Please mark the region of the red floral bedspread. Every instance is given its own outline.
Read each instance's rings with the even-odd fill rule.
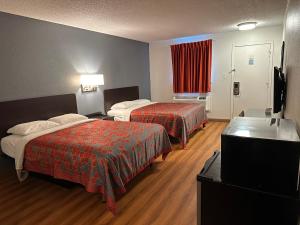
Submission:
[[[88,192],[97,192],[102,193],[107,205],[108,209],[116,213],[115,194],[126,192],[125,185],[127,183],[150,164],[153,160],[162,154],[164,159],[171,150],[171,147],[168,136],[165,130],[162,126],[153,124],[133,123],[98,120],[81,124],[35,138],[27,144],[25,148],[24,169],[53,176],[53,177],[70,181],[84,185]]]
[[[154,123],[160,124],[164,126],[167,131],[169,135],[174,137],[179,138],[184,148],[191,133],[207,122],[207,118],[205,109],[204,105],[196,103],[155,103],[147,106],[136,109],[132,111],[130,116],[130,120],[135,122]]]

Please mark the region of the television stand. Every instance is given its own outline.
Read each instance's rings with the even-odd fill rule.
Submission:
[[[204,168],[197,177],[197,225],[300,225],[299,206],[299,198],[286,196],[259,191],[254,188],[247,188],[240,185],[235,185],[229,184],[223,181],[221,175],[221,154],[217,151],[205,164]]]

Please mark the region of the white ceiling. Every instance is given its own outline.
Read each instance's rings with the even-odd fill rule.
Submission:
[[[238,23],[248,21],[257,21],[260,26],[268,26],[282,24],[283,19],[286,6],[286,0],[0,0],[0,11],[33,18],[81,28],[94,31],[147,42],[157,40],[164,40],[179,37],[209,33],[214,33],[235,30]]]

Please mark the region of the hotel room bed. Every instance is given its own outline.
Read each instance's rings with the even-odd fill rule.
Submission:
[[[153,124],[120,122],[101,120],[92,120],[88,119],[62,125],[29,135],[16,137],[16,135],[12,135],[2,138],[1,145],[3,152],[11,157],[15,158],[15,165],[21,179],[21,171],[31,171],[82,184],[88,192],[96,192],[102,194],[109,210],[116,213],[115,194],[120,194],[126,191],[125,185],[148,166],[158,157],[162,154],[163,160],[171,150],[171,147],[168,136],[165,130],[162,126]]]
[[[138,87],[129,87],[127,88],[123,88],[104,90],[105,106],[106,111],[109,116],[114,116],[116,120],[159,124],[165,127],[169,135],[179,139],[183,147],[186,145],[191,134],[202,126],[204,127],[207,122],[207,117],[204,104],[192,103],[167,103],[145,102],[133,105],[124,109],[109,109],[116,103],[126,101],[131,101],[139,98]]]

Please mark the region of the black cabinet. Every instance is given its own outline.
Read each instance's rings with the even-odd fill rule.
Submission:
[[[222,167],[221,174],[222,180],[227,183],[246,187],[277,194],[288,195],[294,197],[299,195],[299,173],[300,151],[300,142],[295,123],[290,120],[270,118],[261,118],[235,117],[223,132],[221,138],[222,159],[221,166]]]
[[[242,186],[229,184],[223,181],[221,177],[221,156],[220,152],[216,152],[207,162],[204,168],[197,177],[197,189],[198,207],[197,211],[198,221],[198,225],[299,225],[299,199],[287,196],[269,193],[255,189]]]

